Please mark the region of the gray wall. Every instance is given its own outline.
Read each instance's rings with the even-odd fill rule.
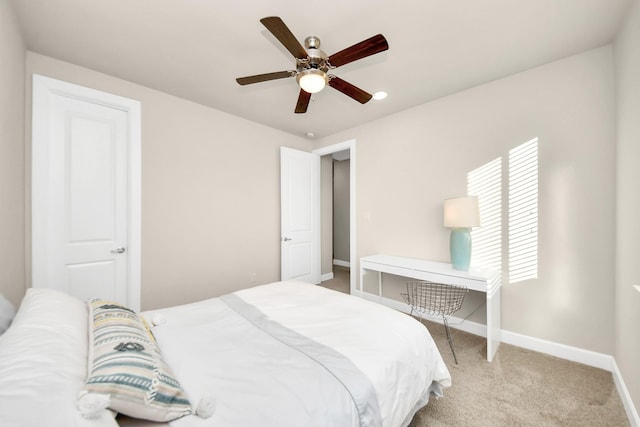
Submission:
[[[334,220],[333,233],[333,240],[334,244],[333,253],[333,259],[346,262],[350,262],[350,160],[344,160],[340,161],[334,160],[333,165],[333,216]]]
[[[333,250],[333,218],[332,214],[333,208],[333,183],[332,185],[333,161],[331,155],[321,156],[321,254],[321,274],[328,274],[333,272],[332,256]]]
[[[0,291],[17,307],[25,291],[25,247],[24,224],[25,211],[24,189],[25,185],[24,176],[24,84],[25,48],[11,4],[7,1],[0,0],[0,209]]]
[[[502,309],[503,328],[509,331],[607,354],[613,354],[615,215],[615,96],[612,48],[608,46],[570,57],[425,104],[318,141],[320,147],[352,139],[357,139],[357,257],[378,253],[448,261],[448,231],[442,225],[442,205],[445,198],[465,194],[467,173],[499,157],[506,158],[509,150],[535,137],[539,137],[539,278],[512,284],[503,270]]]
[[[616,64],[617,92],[617,236],[616,254],[617,258],[615,300],[615,358],[636,408],[640,408],[640,295],[631,285],[640,285],[640,273],[638,267],[640,254],[640,175],[640,2],[635,0],[614,46]]]

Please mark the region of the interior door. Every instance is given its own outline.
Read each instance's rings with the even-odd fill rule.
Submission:
[[[33,286],[55,288],[84,299],[98,297],[120,302],[139,311],[139,278],[134,274],[139,263],[139,248],[132,248],[139,220],[132,219],[132,206],[140,202],[134,198],[133,187],[136,181],[130,167],[135,160],[132,155],[131,111],[106,102],[112,95],[34,75],[34,112],[32,217],[33,221]]]
[[[318,285],[321,281],[320,266],[320,156],[312,153],[281,147],[281,280],[287,280],[294,279]]]

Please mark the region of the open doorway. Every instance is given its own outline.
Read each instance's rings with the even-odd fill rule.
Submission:
[[[321,160],[321,185],[322,189],[321,214],[321,242],[322,249],[321,253],[322,285],[331,289],[350,294],[350,154],[349,149],[323,156]]]
[[[313,152],[321,156],[321,183],[322,188],[321,219],[322,227],[321,236],[322,246],[320,263],[323,283],[327,287],[349,293],[354,293],[356,275],[355,254],[355,199],[355,140],[345,142],[316,150]]]
[[[333,222],[333,265],[349,269],[350,265],[350,177],[350,160],[348,151],[344,151],[332,154],[333,175],[333,202],[332,206]]]

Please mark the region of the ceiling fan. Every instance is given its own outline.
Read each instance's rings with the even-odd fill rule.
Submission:
[[[327,74],[330,70],[388,49],[388,43],[384,36],[379,34],[329,56],[320,49],[320,39],[314,36],[306,37],[305,42],[305,48],[301,45],[280,17],[266,17],[259,20],[294,57],[296,62],[296,69],[256,75],[238,78],[236,80],[240,85],[244,85],[284,78],[295,77],[298,84],[301,88],[295,109],[295,113],[306,113],[312,93],[318,92],[328,85],[362,104],[366,103],[372,98],[371,94],[332,74]]]

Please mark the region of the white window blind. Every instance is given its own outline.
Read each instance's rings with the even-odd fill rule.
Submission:
[[[538,270],[538,139],[535,138],[509,151],[509,207],[508,211],[509,231],[508,235],[509,239],[508,249],[509,257],[509,278],[511,283],[537,278]]]
[[[501,271],[502,265],[502,159],[498,158],[468,173],[467,178],[467,191],[468,195],[478,196],[481,226],[472,230],[472,254],[471,265],[480,265]]]

